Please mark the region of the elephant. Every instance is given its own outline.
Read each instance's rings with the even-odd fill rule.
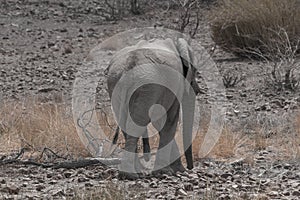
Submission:
[[[159,145],[154,165],[153,174],[156,175],[165,173],[170,174],[185,170],[181,161],[178,147],[174,138],[179,118],[180,106],[182,109],[183,131],[183,143],[185,151],[185,155],[188,169],[193,169],[192,142],[192,128],[194,116],[195,98],[200,91],[195,78],[196,69],[195,69],[191,50],[187,42],[182,37],[175,40],[169,38],[165,39],[157,39],[153,41],[147,41],[143,40],[133,46],[127,47],[117,52],[109,64],[106,70],[108,91],[115,117],[125,137],[125,149],[119,169],[119,177],[122,179],[135,179],[141,177],[141,173],[136,153],[138,138],[147,135],[147,125],[150,123],[158,130],[160,138]],[[144,138],[146,145],[149,144],[148,138]]]

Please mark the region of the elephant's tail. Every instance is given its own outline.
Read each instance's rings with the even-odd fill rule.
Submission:
[[[185,155],[188,169],[192,169],[193,167],[193,158],[192,149],[193,129],[194,116],[195,102],[195,98],[192,94],[194,93],[190,92],[189,91],[189,96],[186,92],[183,96],[182,107],[183,133],[183,144],[185,152]]]

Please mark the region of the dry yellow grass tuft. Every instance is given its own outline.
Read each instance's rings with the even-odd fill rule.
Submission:
[[[237,155],[237,151],[239,147],[247,141],[247,137],[240,133],[236,133],[232,131],[230,127],[224,127],[220,136],[220,137],[210,153],[209,153],[208,157],[220,158],[224,158],[225,159],[233,157]],[[202,132],[198,132],[197,136],[193,142],[193,152],[195,159],[200,159],[198,156],[199,151],[203,142],[204,136],[205,136]]]
[[[44,150],[42,149],[46,147],[63,154],[67,154],[79,156],[84,156],[88,154],[81,142],[77,134],[72,115],[67,114],[71,112],[63,104],[45,103],[41,103],[30,100],[23,102],[8,101],[1,104],[0,111],[0,131],[1,143],[0,152],[5,153],[25,147],[33,152]]]

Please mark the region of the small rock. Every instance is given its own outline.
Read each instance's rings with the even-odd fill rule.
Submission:
[[[64,54],[71,54],[72,52],[72,51],[71,47],[67,46],[69,47],[65,47],[64,52]]]
[[[234,116],[232,112],[226,112],[226,115],[231,117]]]
[[[54,190],[52,193],[53,196],[61,196],[65,195],[65,194],[62,189],[56,189],[58,190]]]
[[[83,182],[87,182],[89,179],[85,177],[81,176],[82,177],[78,177],[78,179],[77,179],[79,183]]]
[[[193,191],[193,184],[191,183],[184,183],[184,189],[187,191]]]
[[[86,182],[88,183],[85,183],[85,187],[93,187],[94,185],[94,184],[90,182]]]
[[[240,93],[240,96],[243,97],[247,97],[247,94],[245,93]]]
[[[237,109],[233,110],[233,111],[237,116],[240,112],[240,110],[235,110]]]
[[[64,176],[65,178],[69,178],[72,174],[73,173],[69,171],[65,171],[67,172],[64,172]]]
[[[226,95],[227,99],[232,99],[233,97],[233,95],[229,94]]]
[[[282,193],[284,196],[290,196],[290,192],[286,190]]]
[[[52,177],[56,180],[60,180],[64,178],[63,177],[61,174],[58,174],[54,177]]]
[[[40,191],[46,188],[45,187],[44,185],[37,185],[36,188],[37,191]]]
[[[229,194],[221,194],[219,198],[217,199],[224,200],[230,200],[231,198]]]
[[[153,182],[150,182],[149,186],[152,188],[157,188],[158,187],[156,182],[152,181]]]
[[[178,196],[178,195],[187,196],[187,192],[181,188],[179,189],[178,189],[175,195]]]
[[[221,178],[227,179],[228,177],[232,177],[232,174],[230,173],[223,173],[221,176]]]
[[[238,189],[238,185],[234,184],[233,186],[232,184],[232,188],[236,189],[237,187]]]
[[[3,190],[8,193],[12,195],[17,195],[19,193],[20,189],[18,186],[14,185],[10,185],[6,186]]]
[[[279,193],[276,191],[271,191],[267,194],[272,197],[278,196]]]
[[[294,196],[300,197],[300,191],[299,190],[297,191],[293,191],[292,194]]]

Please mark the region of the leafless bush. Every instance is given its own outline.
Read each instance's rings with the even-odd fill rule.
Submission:
[[[197,33],[198,27],[199,29],[200,17],[200,2],[197,0],[173,0],[173,2],[177,3],[179,5],[180,15],[178,23],[176,29],[181,32],[184,33],[187,27],[189,27],[189,31],[188,32],[192,39],[193,38],[194,38]]]
[[[102,0],[100,6],[97,7],[97,12],[101,15],[107,20],[114,20],[119,19],[129,12],[130,12],[133,14],[140,14],[141,12],[141,5],[143,1],[133,0],[104,0],[103,2]]]
[[[275,49],[270,49],[268,54],[263,54],[262,52],[256,51],[256,55],[266,61],[267,64],[271,67],[271,71],[268,73],[269,77],[267,80],[267,85],[275,87],[275,89],[280,90],[290,90],[294,91],[298,88],[300,79],[300,60],[297,58],[299,49],[300,36],[296,42],[296,43],[292,41],[286,29],[282,28],[277,32],[273,31],[276,36],[281,39],[275,43],[276,47],[272,46],[267,48],[273,48]]]
[[[229,70],[225,70],[222,74],[224,86],[227,88],[232,88],[234,87],[246,78],[245,75],[240,72],[236,69],[231,70],[227,69]]]
[[[272,65],[272,69],[270,74],[269,72],[269,76],[270,78],[266,82],[268,86],[272,86],[277,90],[286,90],[296,91],[299,87],[300,76],[299,72],[300,62],[283,60],[279,62],[275,62],[271,63]]]

